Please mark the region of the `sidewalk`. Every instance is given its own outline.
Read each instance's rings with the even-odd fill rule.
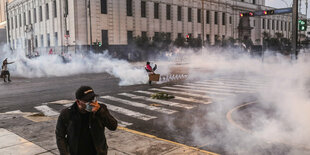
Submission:
[[[144,155],[195,155],[216,154],[211,152],[210,152],[181,144],[160,138],[133,130],[121,127],[118,127],[117,131],[112,131],[106,130],[106,135],[109,147],[109,155],[137,155],[135,154]],[[0,128],[0,155],[48,155],[59,154],[56,144],[55,134],[54,133],[56,121],[51,121],[43,123],[37,123],[26,126],[14,127],[14,129],[17,134],[11,132],[6,129]]]

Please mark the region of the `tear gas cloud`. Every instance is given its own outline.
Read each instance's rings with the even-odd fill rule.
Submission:
[[[199,146],[211,146],[223,144],[225,152],[236,154],[263,154],[259,150],[269,149],[273,143],[279,144],[286,144],[291,147],[286,150],[285,154],[304,154],[304,152],[300,152],[299,148],[306,148],[310,149],[310,115],[309,110],[310,108],[308,88],[310,76],[310,62],[306,54],[300,55],[298,60],[292,62],[289,57],[270,52],[266,52],[263,59],[260,57],[252,57],[247,54],[237,52],[216,50],[206,48],[201,51],[197,52],[190,50],[175,49],[173,54],[168,56],[157,56],[155,63],[160,62],[158,73],[163,74],[168,74],[170,65],[177,60],[177,61],[190,68],[189,76],[188,80],[202,80],[212,76],[216,78],[221,75],[231,75],[231,78],[242,78],[246,81],[255,81],[259,83],[264,83],[264,87],[257,87],[255,93],[251,96],[255,96],[256,102],[265,108],[273,108],[272,117],[268,117],[265,113],[258,111],[252,111],[254,116],[259,116],[246,125],[252,127],[249,133],[240,130],[226,120],[226,113],[232,108],[245,102],[246,98],[236,97],[227,98],[224,100],[212,103],[212,108],[203,109],[205,112],[202,117],[188,117],[192,119],[183,121],[194,122],[191,128],[191,135],[194,142]],[[83,73],[97,73],[106,72],[120,79],[120,85],[129,85],[146,83],[147,77],[143,66],[136,67],[124,60],[117,59],[113,58],[106,53],[85,55],[79,54],[72,56],[72,61],[68,63],[64,63],[60,56],[43,55],[34,59],[28,59],[19,52],[12,54],[3,51],[10,51],[4,47],[1,56],[1,60],[8,56],[9,61],[15,61],[14,65],[9,66],[12,74],[16,76],[27,77],[38,77],[65,76]],[[176,129],[179,127],[174,126],[174,119],[169,118],[167,121],[170,129]],[[283,154],[283,149],[272,148],[270,154]],[[248,119],[242,113],[236,112],[237,117]],[[206,132],[206,125],[208,129]]]

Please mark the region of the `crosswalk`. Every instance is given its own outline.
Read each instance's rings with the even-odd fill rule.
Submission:
[[[136,122],[131,120],[146,121],[154,120],[164,115],[173,115],[180,112],[185,112],[198,107],[201,105],[206,106],[209,104],[216,104],[230,97],[234,97],[243,94],[255,93],[258,89],[266,86],[266,83],[258,80],[254,81],[250,81],[242,79],[212,78],[202,81],[183,83],[185,84],[177,84],[169,86],[164,86],[157,88],[150,88],[147,90],[138,90],[131,92],[121,93],[110,95],[106,95],[102,96],[98,99],[99,103],[105,104],[111,112],[112,111],[118,119],[119,125],[125,127],[134,125]],[[71,106],[75,100],[57,100],[33,107],[34,109],[48,117],[54,117],[59,115],[60,111],[53,109],[53,106],[63,106],[63,108]],[[151,95],[160,92],[167,93],[174,96],[174,99],[165,100],[155,99],[151,98]],[[19,110],[5,112],[7,113],[23,113]],[[117,115],[122,116],[118,118]]]

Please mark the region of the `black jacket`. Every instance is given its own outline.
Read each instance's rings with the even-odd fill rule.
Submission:
[[[80,113],[78,109],[77,103],[74,103],[73,105],[63,110],[58,118],[56,129],[56,139],[58,148],[61,155],[73,155],[77,154],[78,148],[79,138],[81,127]],[[110,130],[116,130],[117,126],[117,121],[109,112],[106,106],[100,103],[100,109],[95,113],[90,114],[89,123],[90,130],[95,147],[98,155],[106,155],[108,147],[106,142],[105,131],[105,126]]]

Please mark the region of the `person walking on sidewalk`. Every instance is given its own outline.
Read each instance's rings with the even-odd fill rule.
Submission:
[[[97,103],[97,96],[94,92],[92,88],[88,86],[82,86],[75,92],[76,100],[73,105],[61,111],[57,121],[56,130],[56,139],[58,148],[61,155],[107,155],[108,148],[105,135],[105,127],[113,131],[117,129],[117,121],[109,112],[106,105]]]
[[[8,76],[8,81],[11,82],[10,75],[10,71],[9,73],[7,65],[10,64],[15,63],[13,62],[8,62],[7,59],[7,57],[3,62],[2,67],[1,76],[4,80],[5,83],[6,81],[6,76]]]

